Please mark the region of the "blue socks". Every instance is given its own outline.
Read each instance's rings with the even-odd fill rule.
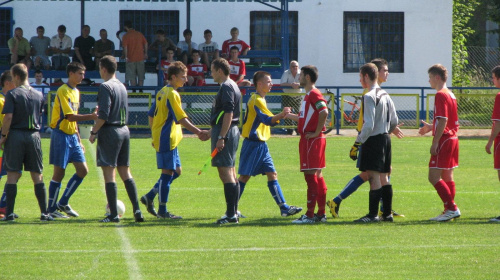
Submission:
[[[80,178],[77,174],[74,174],[70,180],[68,181],[67,186],[59,202],[60,205],[68,205],[69,200],[79,186],[82,182],[84,178]]]
[[[6,206],[6,192],[4,187],[4,190],[0,200],[0,208],[5,208]]]
[[[340,194],[333,199],[336,204],[338,205],[342,202],[341,201],[347,198],[353,193],[365,182],[361,177],[362,176],[357,175],[349,181],[345,187],[340,193]]]
[[[277,205],[283,210],[287,210],[290,208],[289,207],[286,203],[284,196],[283,196],[281,188],[277,180],[272,180],[274,181],[268,181],[268,186],[269,190],[273,197]]]
[[[161,179],[162,178],[160,178],[150,191],[145,195],[149,200],[154,200],[154,199],[159,191],[159,183]],[[180,176],[177,172],[174,172],[171,183],[172,182]]]
[[[50,183],[49,188],[48,207],[48,212],[51,213],[55,211],[56,211],[57,202],[59,194],[59,191],[61,187],[61,182],[56,182],[51,180]]]
[[[160,214],[164,214],[167,212],[166,203],[168,202],[168,198],[170,189],[170,185],[173,180],[173,176],[166,174],[161,174],[159,182],[159,193],[158,191],[159,197],[159,209],[158,213]]]
[[[242,195],[246,185],[246,183],[242,183],[244,182],[238,180],[239,186],[240,184],[240,188],[239,199],[240,199]]]

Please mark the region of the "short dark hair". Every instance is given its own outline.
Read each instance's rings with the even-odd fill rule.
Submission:
[[[318,70],[316,66],[312,65],[306,65],[301,68],[301,72],[302,71],[304,76],[309,75],[311,82],[314,83],[317,81],[318,77]]]
[[[107,32],[107,30],[103,28],[104,29],[100,29],[100,32]]]
[[[175,55],[175,49],[171,47],[170,47],[166,49],[167,52],[170,51],[174,52]]]
[[[62,32],[66,32],[66,26],[64,25],[59,25],[57,30]]]
[[[215,71],[216,71],[220,69],[227,77],[229,74],[230,66],[227,60],[223,58],[220,57],[212,61],[212,66],[213,66]]]
[[[183,32],[183,36],[186,36],[188,34],[192,35],[192,31],[189,29],[185,29]]]
[[[124,22],[124,27],[131,28],[133,28],[132,21],[128,20],[127,20],[125,21]]]
[[[253,77],[253,83],[255,87],[257,87],[257,83],[265,77],[268,76],[270,77],[272,75],[268,72],[264,71],[256,71]]]
[[[210,29],[207,29],[204,31],[204,35],[209,33],[212,34],[212,31]]]
[[[13,80],[12,75],[10,70],[7,70],[3,72],[0,77],[0,86],[3,88],[5,86],[5,82],[7,81],[11,81]]]
[[[20,27],[17,27],[16,26],[15,31],[19,30],[23,31],[24,30]]]
[[[79,62],[74,62],[74,61],[70,63],[66,66],[66,72],[69,77],[70,72],[71,73],[74,73],[80,70],[86,71],[86,67],[83,64]]]
[[[235,50],[237,50],[239,53],[240,49],[236,46],[232,46],[230,49],[230,51]]]
[[[28,71],[26,65],[21,63],[20,63],[13,65],[10,70],[12,75],[12,77],[18,76],[20,78],[21,82],[25,82],[27,79],[28,75]]]
[[[99,60],[99,64],[101,68],[102,67],[106,69],[109,74],[113,74],[116,72],[117,68],[117,63],[115,57],[111,55],[105,55]]]
[[[496,66],[492,69],[492,73],[496,76],[494,77],[500,78],[500,65]]]
[[[196,49],[193,49],[191,53],[191,55],[195,53],[200,54],[200,51]]]
[[[377,58],[373,59],[370,63],[371,63],[375,64],[379,71],[380,71],[380,69],[384,66],[388,66],[388,64],[386,60],[382,58]]]
[[[239,29],[236,27],[232,27],[234,28],[231,28],[230,32],[237,31],[239,32]]]
[[[40,70],[36,70],[34,73],[35,75],[38,74],[42,74],[44,73]]]
[[[428,70],[428,74],[434,75],[438,75],[441,79],[444,83],[445,82],[447,81],[448,73],[447,69],[442,65],[440,64],[434,64],[436,65],[432,65]]]
[[[377,66],[373,63],[367,63],[360,67],[360,74],[364,77],[365,75],[369,75],[368,76],[371,81],[376,81],[378,78],[378,70]]]
[[[45,30],[43,26],[38,26],[36,30],[40,30],[38,29],[42,30]]]
[[[154,33],[157,35],[165,35],[165,31],[163,29],[159,29]]]
[[[83,24],[82,29],[85,28],[89,28],[90,30],[90,26],[88,25],[84,25]]]
[[[172,76],[177,75],[181,73],[187,73],[187,68],[182,62],[178,61],[176,61],[169,65],[168,69],[167,70],[167,80],[171,80]]]

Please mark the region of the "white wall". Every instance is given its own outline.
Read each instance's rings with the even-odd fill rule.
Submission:
[[[405,12],[405,73],[391,73],[386,86],[428,86],[427,68],[433,64],[442,63],[451,73],[452,0],[374,0],[305,0],[297,3],[289,3],[289,11],[299,11],[299,61],[301,65],[312,64],[316,65],[320,72],[318,85],[327,86],[359,86],[357,73],[343,73],[343,11],[384,11]],[[236,2],[191,2],[191,28],[193,32],[193,41],[197,43],[203,42],[203,31],[208,28],[213,31],[213,39],[221,46],[223,41],[230,37],[229,31],[234,25],[240,29],[240,39],[250,42],[249,31],[250,11],[269,11],[274,10],[260,3]],[[66,24],[68,35],[75,39],[80,33],[80,1],[15,1],[3,6],[14,8],[15,27],[22,26],[26,38],[34,37],[37,25],[44,25],[48,36],[55,35],[58,24]],[[119,10],[132,9],[156,10],[180,10],[180,35],[186,26],[186,2],[108,2],[86,1],[86,24],[91,25],[91,35],[98,39],[98,31],[102,28],[108,29],[108,37],[118,44],[115,34],[119,27]],[[146,84],[151,84],[153,78],[148,76]],[[271,3],[277,7],[280,3]]]

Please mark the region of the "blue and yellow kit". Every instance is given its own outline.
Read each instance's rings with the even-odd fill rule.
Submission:
[[[73,121],[73,122],[67,120],[66,115],[76,114],[78,113],[80,98],[80,94],[78,89],[70,87],[67,83],[58,88],[56,95],[52,112],[50,127],[54,129],[58,129],[66,134],[71,135],[77,133],[77,123]]]
[[[243,122],[242,133],[241,135],[244,137],[254,141],[266,141],[270,138],[271,134],[270,127],[275,125],[280,122],[272,123],[272,117],[275,115],[267,108],[267,104],[265,99],[257,93],[253,93],[247,103],[247,108]]]

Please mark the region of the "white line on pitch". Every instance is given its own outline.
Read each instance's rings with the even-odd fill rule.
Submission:
[[[129,279],[137,280],[141,280],[142,276],[137,261],[134,256],[135,250],[133,249],[124,229],[120,227],[116,227],[117,232],[120,237],[122,247],[120,251],[123,254],[127,264]],[[101,168],[98,167],[96,168],[101,186],[105,187],[105,184]],[[90,147],[90,151],[95,163],[96,162],[95,147],[87,141]],[[103,187],[101,190],[105,195],[105,190]]]

